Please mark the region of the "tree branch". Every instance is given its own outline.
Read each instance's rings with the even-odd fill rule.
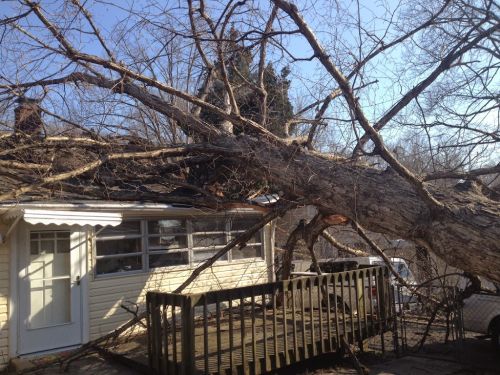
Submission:
[[[349,246],[341,243],[334,238],[327,230],[324,230],[321,234],[322,237],[334,247],[341,251],[358,257],[362,257],[369,256],[370,254],[366,252]]]
[[[440,179],[472,179],[484,175],[492,174],[496,173],[500,173],[500,163],[495,166],[491,167],[487,167],[475,169],[467,172],[463,172],[443,171],[431,173],[424,176],[423,179],[424,181],[428,181]]]
[[[289,210],[298,205],[298,202],[290,202],[286,203],[282,202],[270,212],[263,216],[260,221],[249,228],[245,232],[240,234],[237,236],[210,258],[196,268],[191,274],[180,286],[175,289],[173,293],[180,293],[190,284],[206,269],[212,266],[216,261],[230,250],[236,246],[244,247],[248,240],[268,223],[280,216],[284,214]]]

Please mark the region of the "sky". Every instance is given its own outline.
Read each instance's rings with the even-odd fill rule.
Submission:
[[[379,58],[367,67],[366,74],[369,78],[370,85],[359,94],[361,102],[368,117],[375,121],[406,91],[412,87],[414,83],[409,77],[410,67],[399,71],[396,64],[404,61],[406,51],[402,49],[394,49],[388,56]],[[334,51],[333,57],[340,65],[344,61],[352,61],[352,57],[349,53],[357,53],[352,47],[357,45],[359,35],[349,27],[347,14],[342,8],[348,9],[356,14],[356,2],[348,0],[340,1],[340,7],[326,7],[322,1],[303,0],[297,3],[300,9],[304,11],[308,23],[316,32],[323,44]],[[328,91],[336,88],[336,84],[316,59],[312,61],[304,61],[293,65],[290,77],[292,84],[291,94],[296,109],[324,96]],[[96,22],[105,34],[113,30],[113,26],[125,18],[125,12],[119,7],[145,10],[152,5],[145,0],[110,1],[85,1],[91,10]],[[400,1],[377,1],[361,0],[359,9],[359,13],[367,32],[382,36],[387,24],[381,19],[387,9],[393,11],[400,5]],[[296,57],[306,58],[312,55],[310,48],[303,37],[291,36],[288,40],[288,50]],[[15,14],[18,7],[17,1],[5,1],[0,1],[0,17],[11,16]],[[171,9],[171,18],[185,16],[185,1],[175,0],[166,2]],[[102,55],[103,51],[96,40],[84,36],[78,42],[84,44],[87,52]],[[275,52],[267,56],[277,68],[290,62],[289,56]],[[42,0],[42,5],[51,11],[57,11],[63,2],[59,1]],[[340,102],[332,107],[331,117],[340,116],[345,117],[345,111]],[[498,124],[498,111],[492,111],[482,120],[486,123]],[[400,130],[396,130],[396,133],[387,131],[383,134],[386,139],[397,137]],[[130,22],[122,22],[122,28],[131,27],[132,34],[134,30]],[[256,3],[268,7],[268,1],[260,0]],[[493,158],[500,157],[497,150],[492,153]],[[342,137],[341,133],[333,131],[334,137]],[[153,23],[162,20],[152,19]],[[284,16],[282,22],[287,22]],[[288,24],[291,30],[293,25]],[[345,73],[350,68],[345,68]]]

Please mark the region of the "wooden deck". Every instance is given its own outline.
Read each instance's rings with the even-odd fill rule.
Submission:
[[[308,311],[305,317],[299,316],[294,320],[288,317],[286,331],[282,312],[277,315],[276,327],[280,330],[274,335],[273,314],[267,312],[264,320],[263,311],[256,310],[257,316],[254,320],[249,316],[245,317],[242,337],[241,320],[238,315],[232,324],[228,318],[219,323],[220,339],[217,339],[217,326],[210,325],[207,338],[208,353],[205,353],[203,342],[205,336],[203,326],[197,327],[195,331],[195,358],[196,368],[200,373],[213,374],[233,373],[242,374],[248,373],[257,374],[279,368],[314,357],[320,354],[337,351],[340,346],[341,336],[346,336],[347,342],[358,342],[372,336],[379,331],[377,323],[360,321],[356,318],[352,321],[348,319],[339,321],[339,330],[334,324],[329,326],[333,329],[328,331],[326,311],[322,312],[324,321],[320,322],[319,311],[314,311],[313,328]],[[331,317],[333,323],[335,318]]]
[[[348,343],[359,345],[364,339],[383,334],[391,325],[390,295],[385,270],[379,267],[375,270],[359,272],[355,271],[311,277],[300,280],[293,280],[188,296],[153,293],[148,296],[148,347],[150,365],[157,374],[260,374],[311,358],[324,353],[337,351],[341,346],[342,336]],[[374,286],[378,291],[375,299],[371,297]],[[329,303],[336,300],[347,301],[340,304]]]

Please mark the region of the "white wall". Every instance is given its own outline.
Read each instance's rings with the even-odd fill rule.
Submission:
[[[4,368],[8,363],[9,357],[9,349],[8,345],[9,337],[8,309],[9,305],[9,274],[10,276],[9,267],[9,243],[4,244],[0,244],[0,369]],[[4,226],[0,226],[0,233],[5,235],[7,228]]]
[[[122,308],[119,304],[129,301],[139,304],[140,312],[144,309],[145,297],[148,290],[172,291],[186,279],[191,273],[192,269],[185,267],[159,272],[141,273],[132,275],[95,278],[93,273],[92,242],[89,238],[88,244],[87,261],[88,296],[84,298],[84,312],[88,314],[89,320],[90,339],[94,339],[116,328],[130,319],[131,315]],[[266,225],[264,232],[265,259],[240,260],[231,262],[219,262],[202,273],[195,282],[186,289],[185,293],[243,286],[271,281],[273,277],[273,243],[271,225]],[[8,241],[6,244],[0,244],[0,371],[9,363],[9,329],[10,257],[11,245]],[[0,225],[0,233],[5,233],[8,228],[4,225]]]
[[[176,289],[191,273],[193,269],[185,267],[177,268],[161,272],[149,272],[125,276],[94,277],[91,265],[93,264],[91,242],[89,241],[89,308],[90,340],[95,339],[115,329],[132,318],[132,315],[119,306],[123,303],[129,301],[138,304],[140,311],[144,311],[146,294],[148,290],[159,290],[165,292],[170,292]],[[271,232],[271,228],[269,224],[265,229],[264,241],[266,252],[265,260],[241,260],[230,262],[218,262],[212,267],[204,271],[183,293],[193,293],[211,290],[236,287],[272,281],[272,265],[273,261]]]

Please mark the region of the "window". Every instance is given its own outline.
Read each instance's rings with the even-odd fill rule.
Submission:
[[[184,218],[172,218],[138,219],[126,221],[115,227],[96,227],[96,274],[101,275],[157,269],[157,268],[182,265],[194,265],[210,258],[237,236],[259,221],[259,217],[232,217],[212,216],[214,217]],[[246,244],[242,249],[234,248],[219,259],[219,261],[229,261],[250,258],[264,258],[262,242],[262,231],[258,231]]]
[[[213,256],[228,243],[227,228],[226,229],[227,221],[224,217],[215,217],[210,219],[204,218],[199,218],[192,221],[193,254],[193,262],[196,263],[201,262]],[[228,254],[223,255],[219,260],[228,260]]]
[[[237,248],[233,248],[232,253],[232,259],[237,259],[254,258],[263,257],[262,250],[262,236],[261,232],[257,232],[257,233],[253,235],[251,239],[247,242],[245,247],[241,249]],[[259,220],[255,218],[233,218],[230,222],[230,229],[231,239],[233,239],[245,231],[256,223]]]
[[[138,219],[133,221],[126,221],[115,227],[97,227],[96,250],[96,274],[102,274],[117,273],[124,272],[142,270],[143,266],[142,261],[142,244],[141,223]]]
[[[149,260],[149,268],[154,268],[177,265],[184,265],[189,264],[189,253],[186,226],[186,220],[182,219],[162,219],[158,220],[151,220],[147,221],[147,244]]]
[[[41,232],[30,232],[30,251],[31,255],[49,254],[58,253],[69,253],[70,249],[70,233],[66,231],[45,231]]]

